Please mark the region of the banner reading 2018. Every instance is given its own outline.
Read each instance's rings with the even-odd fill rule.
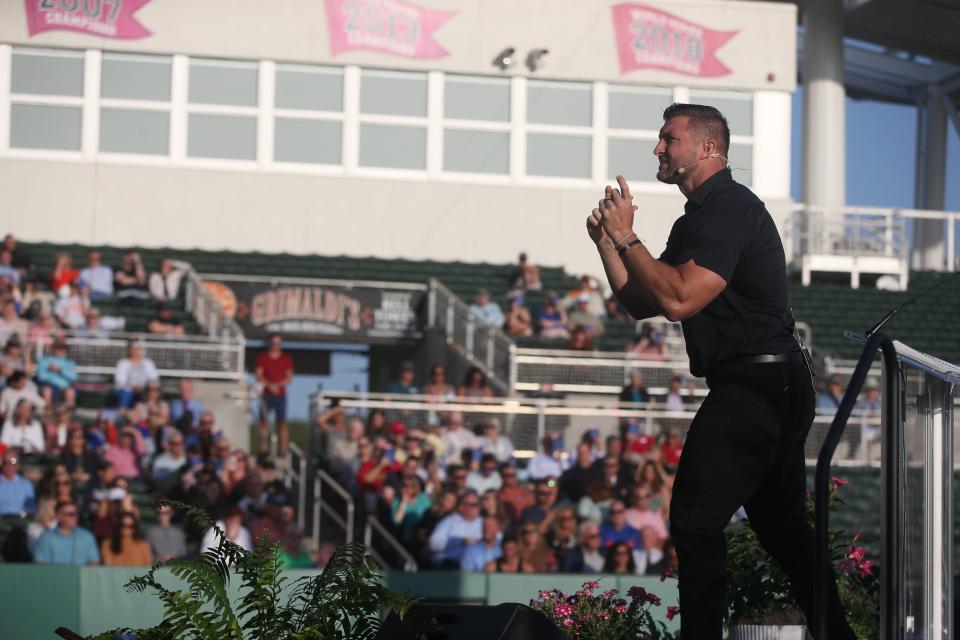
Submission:
[[[236,320],[247,338],[262,338],[275,333],[289,338],[331,341],[375,342],[418,338],[422,336],[419,310],[424,297],[422,290],[400,290],[353,287],[304,285],[297,283],[244,281],[239,279],[223,281],[205,281],[205,287],[229,317]]]
[[[53,30],[68,30],[95,36],[116,39],[139,39],[151,35],[151,31],[145,28],[133,15],[152,0],[24,0],[29,32],[30,36]]]

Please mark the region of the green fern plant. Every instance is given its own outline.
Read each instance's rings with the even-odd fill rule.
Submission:
[[[118,635],[134,635],[140,640],[340,640],[373,640],[381,626],[381,610],[394,609],[402,617],[418,599],[410,594],[395,594],[383,584],[379,566],[360,543],[349,543],[339,547],[320,575],[303,577],[289,584],[283,573],[277,548],[260,539],[253,551],[248,551],[228,540],[204,511],[178,501],[161,501],[181,510],[203,528],[214,526],[218,533],[218,545],[191,560],[175,559],[153,565],[145,575],[133,578],[124,586],[128,592],[152,593],[163,602],[164,615],[160,625],[145,629],[114,629],[95,636],[95,640],[111,640]],[[157,571],[166,568],[187,587],[183,589],[171,589],[158,582]],[[240,580],[240,594],[234,603],[227,590],[232,576]]]

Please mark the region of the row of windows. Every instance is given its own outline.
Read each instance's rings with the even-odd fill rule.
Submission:
[[[99,114],[98,152],[167,156],[171,154],[171,119],[178,109],[185,110],[186,157],[237,160],[258,160],[258,128],[268,122],[272,129],[272,148],[266,155],[275,162],[338,166],[344,163],[344,128],[355,120],[357,166],[415,170],[427,169],[429,135],[440,135],[443,171],[501,175],[511,175],[511,137],[522,137],[525,175],[590,179],[594,174],[594,145],[605,142],[607,171],[649,180],[656,168],[651,152],[664,108],[675,100],[674,89],[541,80],[443,74],[438,84],[427,73],[362,69],[357,83],[347,82],[344,68],[277,63],[267,68],[256,62],[190,58],[178,81],[173,57],[103,53],[98,69],[88,69],[83,52],[14,48],[11,55],[10,92],[10,148],[81,150],[87,73],[99,75],[96,104]],[[708,102],[724,111],[737,138],[731,149],[731,161],[750,172],[752,161],[753,104],[751,94],[689,91],[689,100]],[[602,94],[603,113],[596,113],[598,92]],[[271,95],[260,96],[265,86]]]

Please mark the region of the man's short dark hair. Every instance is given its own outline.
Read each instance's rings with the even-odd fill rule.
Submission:
[[[699,136],[700,140],[713,139],[717,144],[717,152],[726,155],[729,149],[730,141],[730,133],[727,121],[718,109],[712,106],[692,104],[674,103],[665,109],[663,115],[664,123],[675,117],[686,116]]]

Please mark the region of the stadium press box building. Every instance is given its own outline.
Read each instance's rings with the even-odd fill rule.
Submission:
[[[200,2],[186,0],[1,0],[0,5],[0,201],[6,230],[35,241],[506,262],[525,249],[534,261],[594,273],[600,268],[584,234],[584,219],[616,173],[628,177],[639,208],[637,230],[656,254],[684,203],[676,187],[656,182],[653,151],[664,107],[673,102],[711,103],[725,112],[733,133],[730,156],[735,178],[753,187],[782,225],[790,211],[790,96],[796,81],[796,8],[793,4],[699,0],[616,2],[593,0],[323,0]]]

